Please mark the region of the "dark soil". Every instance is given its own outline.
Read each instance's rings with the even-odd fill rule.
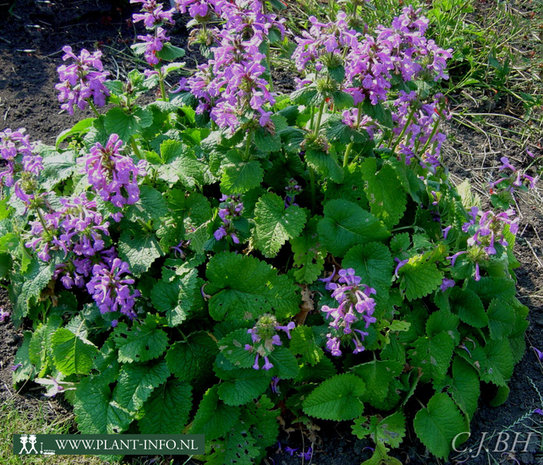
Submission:
[[[67,43],[76,49],[101,47],[106,57],[106,67],[115,76],[121,75],[134,64],[126,61],[135,31],[130,21],[131,7],[126,0],[57,0],[45,1],[17,0],[10,15],[7,10],[12,1],[0,0],[0,129],[25,127],[33,140],[53,143],[58,134],[75,123],[75,118],[60,112],[54,88],[57,79],[56,68],[61,62],[61,47]],[[466,463],[472,465],[495,463],[543,464],[541,449],[543,417],[532,413],[535,408],[543,408],[543,387],[542,366],[530,347],[543,348],[543,243],[539,235],[543,217],[543,203],[538,191],[533,194],[518,197],[518,205],[523,225],[517,241],[517,256],[522,265],[516,272],[518,283],[518,296],[530,309],[530,326],[527,332],[527,352],[516,368],[510,384],[511,392],[507,401],[497,409],[489,406],[490,393],[483,399],[471,425],[472,437],[462,448],[471,448],[472,452],[451,456],[451,463]],[[351,435],[349,424],[334,425],[323,421],[313,432],[295,426],[282,433],[277,447],[271,450],[267,463],[277,465],[311,463],[298,455],[312,446],[312,464],[350,465],[359,463],[371,456],[370,444]],[[456,182],[469,178],[483,197],[487,194],[485,184],[495,172],[501,155],[525,161],[524,149],[527,141],[505,141],[499,133],[480,132],[452,120],[447,130],[454,136],[446,147],[446,161]],[[9,321],[0,325],[0,401],[13,398],[17,407],[31,412],[41,403],[51,417],[66,413],[66,408],[57,400],[44,402],[38,387],[24,386],[15,393],[11,381],[13,357],[23,336]],[[411,431],[402,445],[402,450],[393,454],[405,464],[444,464],[430,457]],[[496,447],[496,439],[491,436],[509,429],[511,439],[515,432],[520,433],[518,441],[525,440],[529,431],[535,432],[524,454],[524,443],[517,444],[516,451],[511,451],[512,439],[508,443],[507,452],[503,442]],[[524,122],[496,116],[492,124],[522,131]],[[277,85],[288,90],[291,78],[286,71],[273,77]],[[494,102],[492,111],[517,117],[504,102]],[[0,307],[10,308],[6,293],[0,287]],[[185,46],[186,30],[181,26],[175,41]],[[201,58],[194,51],[186,61],[190,65]],[[474,457],[485,434],[486,440],[480,453]],[[298,450],[291,455],[284,448],[288,446]],[[536,141],[527,144],[534,152]],[[77,117],[88,116],[80,111]],[[475,108],[474,112],[488,110]]]

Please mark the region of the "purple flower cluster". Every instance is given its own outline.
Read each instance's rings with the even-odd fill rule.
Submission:
[[[373,315],[375,308],[375,300],[369,296],[376,294],[375,289],[361,283],[361,278],[355,274],[355,269],[349,268],[339,270],[339,284],[332,281],[335,273],[322,281],[326,282],[326,289],[333,291],[331,296],[339,303],[337,307],[322,306],[321,310],[326,314],[326,318],[333,319],[329,324],[331,330],[327,335],[328,340],[326,346],[333,356],[343,355],[340,349],[342,335],[352,335],[352,340],[355,346],[354,354],[364,351],[362,341],[368,333],[351,326],[360,321],[364,321],[366,329],[377,320]]]
[[[297,46],[292,56],[298,70],[303,71],[308,69],[308,65],[312,64],[318,72],[326,65],[340,64],[345,50],[353,49],[357,47],[360,35],[359,33],[349,28],[346,19],[346,12],[340,11],[337,15],[336,21],[327,23],[319,22],[313,15],[309,19],[311,26],[309,31],[302,31],[302,37],[296,37]]]
[[[227,196],[229,195],[223,195],[220,200],[221,202],[218,214],[223,223],[214,233],[214,237],[218,241],[228,236],[230,236],[232,240],[235,244],[239,244],[239,238],[237,237],[235,228],[233,224],[234,218],[240,217],[243,210],[243,204],[240,199],[239,195]]]
[[[137,39],[142,40],[145,45],[145,49],[144,56],[148,64],[152,65],[156,65],[160,62],[157,53],[162,50],[164,43],[170,39],[166,34],[165,29],[161,26],[174,24],[173,15],[175,12],[175,7],[168,10],[163,10],[163,4],[154,0],[130,0],[130,3],[138,3],[142,4],[141,9],[141,13],[137,13],[133,15],[133,19],[134,23],[142,21],[149,33],[145,35],[138,35]]]
[[[200,101],[197,112],[202,113],[209,110],[211,117],[220,128],[228,128],[232,131],[240,125],[242,116],[246,120],[258,119],[260,126],[272,128],[271,113],[265,106],[275,104],[275,99],[268,89],[269,83],[262,77],[266,72],[266,56],[260,52],[260,47],[273,27],[284,33],[283,23],[276,20],[275,15],[264,14],[262,4],[259,0],[237,1],[227,6],[222,3],[219,11],[215,10],[225,22],[221,30],[215,31],[219,46],[212,48],[213,58],[207,63],[199,66],[197,73],[186,81],[188,88]]]
[[[122,155],[121,152],[123,143],[117,134],[111,134],[105,148],[98,142],[90,150],[90,152],[84,159],[85,166],[82,172],[87,174],[89,182],[104,201],[109,201],[117,207],[121,208],[125,205],[135,204],[139,199],[140,191],[136,177],[145,175],[145,161],[140,161],[136,166],[130,157]]]
[[[496,181],[490,183],[491,190],[495,188],[499,185],[503,186],[509,192],[513,193],[515,189],[524,185],[530,188],[535,188],[538,177],[535,178],[516,168],[512,165],[507,157],[502,157],[500,160],[502,164],[499,169],[500,172],[505,172],[509,171],[509,174],[504,176]]]
[[[513,218],[516,212],[512,209],[496,214],[490,210],[484,212],[480,212],[478,207],[472,207],[470,214],[471,220],[465,223],[462,227],[463,232],[472,234],[467,241],[470,251],[460,251],[447,258],[453,267],[459,255],[468,254],[470,258],[475,264],[475,273],[474,278],[477,282],[480,278],[480,272],[479,261],[497,253],[495,246],[496,243],[506,247],[508,244],[504,236],[504,229],[505,225],[509,225],[509,232],[515,235],[518,231],[518,218]]]
[[[65,110],[72,115],[76,106],[83,110],[87,107],[88,101],[92,98],[95,106],[100,107],[104,106],[109,95],[109,91],[104,83],[107,79],[109,73],[103,70],[103,66],[101,60],[102,53],[100,51],[90,52],[86,49],[82,49],[79,56],[75,55],[70,46],[64,46],[62,50],[64,50],[63,61],[74,60],[72,64],[59,66],[57,70],[59,75],[60,81],[55,87],[59,92],[58,100],[62,103],[61,108]]]
[[[417,157],[421,165],[433,171],[441,164],[441,148],[446,139],[446,135],[437,130],[440,121],[443,116],[448,117],[441,108],[442,95],[438,93],[430,103],[419,103],[417,93],[413,91],[408,93],[401,90],[398,97],[393,103],[395,110],[392,115],[393,120],[396,124],[392,132],[397,136],[397,149],[406,164],[410,164],[413,157]]]
[[[16,173],[20,171],[34,177],[38,176],[43,167],[41,156],[34,154],[32,145],[24,128],[20,128],[15,131],[8,128],[0,132],[0,160],[3,160],[5,164],[0,167],[0,184],[9,187],[14,186]]]
[[[297,184],[297,181],[291,177],[288,184],[285,189],[286,193],[285,200],[285,209],[292,205],[296,205],[295,200],[296,195],[300,193],[302,190],[301,186]]]
[[[91,257],[104,249],[105,245],[104,237],[109,235],[108,228],[109,224],[96,209],[96,202],[87,200],[85,192],[78,197],[68,199],[64,198],[59,199],[63,209],[56,211],[40,214],[40,220],[31,221],[30,240],[25,243],[26,247],[33,249],[41,260],[50,261],[52,251],[63,251],[65,257],[71,252],[80,258]]]
[[[256,352],[255,361],[252,369],[259,370],[260,368],[259,359],[261,356],[264,360],[263,370],[268,370],[274,366],[269,360],[269,356],[273,351],[275,346],[281,346],[282,342],[277,331],[284,331],[289,339],[291,338],[290,331],[295,328],[295,323],[291,322],[284,326],[279,325],[275,317],[270,314],[265,314],[260,317],[255,326],[247,331],[251,336],[252,344],[245,344],[245,350],[252,352]]]
[[[93,266],[92,271],[92,277],[86,286],[89,293],[93,298],[102,313],[119,311],[130,318],[134,318],[136,315],[133,309],[136,298],[142,294],[137,290],[132,290],[131,285],[134,285],[134,278],[127,276],[122,276],[130,273],[129,267],[127,263],[122,261],[118,258],[114,258],[110,263],[100,263]]]

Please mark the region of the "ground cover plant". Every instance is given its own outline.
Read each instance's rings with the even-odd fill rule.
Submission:
[[[64,82],[58,88],[65,108],[112,105],[102,116],[82,121],[59,137],[57,147],[33,147],[22,130],[2,133],[4,160],[3,264],[11,283],[15,320],[29,319],[35,326],[18,355],[15,381],[37,377],[72,400],[81,431],[205,432],[212,463],[252,463],[276,440],[278,414],[354,422],[353,433],[376,441],[375,462],[386,458],[388,448],[399,446],[405,430],[405,414],[417,399],[424,404],[411,421],[422,442],[438,457],[447,456],[453,436],[465,430],[478,402],[480,380],[498,386],[498,399],[507,395],[506,382],[523,351],[526,310],[515,298],[512,247],[517,226],[511,210],[479,212],[467,190],[458,194],[438,161],[443,137],[438,126],[447,109],[431,87],[444,73],[448,52],[425,38],[426,19],[409,8],[388,27],[378,27],[366,36],[349,27],[350,16],[339,13],[331,23],[312,22],[312,28],[296,42],[293,58],[301,72],[299,89],[288,97],[271,94],[268,47],[283,40],[283,25],[260,5],[203,5],[224,20],[210,64],[179,85],[179,93],[167,95],[162,79],[179,65],[161,66],[182,56],[181,50],[162,42],[170,15],[146,2],[149,12],[142,18],[150,30],[139,50],[154,69],[144,75],[133,71],[126,83],[106,80],[97,53],[65,51],[69,65],[58,70]],[[515,174],[495,187],[520,188],[532,179],[503,161],[503,171]],[[154,86],[160,90],[159,101],[142,106],[135,99]],[[208,24],[200,3],[192,9],[196,22]],[[451,428],[436,428],[445,417]]]

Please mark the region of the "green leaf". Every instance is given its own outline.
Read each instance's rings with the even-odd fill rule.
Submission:
[[[114,337],[115,343],[119,351],[118,360],[123,363],[145,362],[158,357],[164,353],[168,344],[168,337],[166,333],[157,327],[157,319],[149,314],[143,324],[136,323],[129,329],[125,323],[121,323],[114,329]]]
[[[407,264],[400,268],[398,273],[401,277],[400,287],[405,293],[407,299],[411,301],[426,296],[435,290],[442,283],[443,273],[439,271],[435,263],[426,259],[424,255],[417,255],[410,258]]]
[[[484,304],[488,304],[494,299],[498,299],[504,301],[510,301],[515,296],[516,290],[514,280],[508,278],[482,277],[479,281],[469,280],[467,287],[478,295]]]
[[[215,385],[206,391],[200,403],[191,426],[190,434],[204,434],[207,441],[211,441],[223,436],[233,429],[238,422],[240,415],[240,409],[226,405],[219,400],[218,393],[218,385]]]
[[[505,386],[513,373],[514,363],[510,345],[506,338],[501,340],[491,340],[486,344],[484,348],[478,347],[471,351],[469,358],[462,353],[462,356],[476,368],[478,369],[480,378],[483,381],[492,383],[498,386]]]
[[[63,181],[71,177],[76,171],[76,153],[70,150],[59,153],[55,152],[48,153],[46,157],[42,152],[43,160],[43,169],[40,174],[43,180],[41,186],[47,190],[51,190]]]
[[[363,417],[356,419],[352,427],[353,432],[360,440],[369,435],[374,443],[384,443],[396,448],[400,445],[405,435],[405,415],[400,411],[398,411],[382,419],[374,415],[370,417],[369,422]]]
[[[416,434],[424,445],[438,458],[446,459],[451,451],[451,445],[452,441],[458,433],[466,431],[468,427],[466,420],[458,410],[453,401],[446,393],[436,393],[430,400],[427,407],[419,410],[415,417],[413,422]]]
[[[377,169],[377,159],[373,158],[367,158],[362,164],[362,168],[363,178],[366,184],[365,189],[366,195],[368,199],[371,213],[383,221],[385,225],[391,228],[397,224],[403,216],[407,203],[407,198],[405,190],[402,187],[395,170],[390,164],[385,163],[379,171]]]
[[[130,413],[112,400],[112,392],[107,381],[103,379],[100,375],[84,377],[77,387],[75,394],[74,411],[79,431],[83,434],[108,434],[119,433],[127,429],[132,420]]]
[[[320,361],[324,354],[322,349],[317,345],[314,332],[309,326],[297,326],[291,333],[290,350],[295,354],[301,355],[303,361],[311,365],[315,365]]]
[[[351,142],[359,144],[363,144],[368,147],[372,147],[373,143],[369,138],[368,133],[363,129],[360,131],[350,127],[343,122],[341,117],[337,115],[331,115],[326,121],[324,125],[327,137],[331,140],[340,142],[342,144],[347,144]]]
[[[14,384],[31,379],[34,375],[35,370],[30,360],[30,344],[33,334],[31,331],[24,331],[23,341],[16,354],[13,363],[14,366],[19,366],[13,373],[13,382]]]
[[[169,370],[178,378],[184,381],[191,382],[207,376],[211,371],[214,359],[218,351],[217,343],[209,334],[203,331],[197,331],[190,334],[186,341],[181,341],[177,342],[170,347],[165,357]]]
[[[168,211],[167,205],[162,195],[159,191],[151,187],[145,185],[140,187],[140,198],[138,202],[128,207],[126,213],[126,218],[131,221],[135,221],[139,220],[146,222],[152,220],[159,221]]]
[[[324,218],[319,221],[318,230],[321,243],[335,256],[342,257],[352,247],[361,243],[383,240],[389,236],[389,233],[379,220],[356,204],[345,200],[335,199],[327,202],[324,207]]]
[[[432,313],[428,318],[426,325],[426,332],[429,337],[431,337],[441,332],[447,332],[456,346],[459,342],[460,338],[460,334],[458,330],[459,317],[448,310],[440,310]]]
[[[154,233],[148,230],[144,230],[139,224],[122,222],[121,225],[123,226],[118,246],[119,256],[129,264],[131,273],[138,276],[147,271],[155,260],[163,254],[157,239]]]
[[[105,116],[104,123],[105,130],[110,134],[116,133],[123,142],[128,143],[133,135],[143,128],[150,126],[152,123],[152,113],[150,110],[140,109],[132,113],[126,113],[123,109],[116,107],[108,111]]]
[[[242,405],[256,398],[265,392],[269,385],[271,376],[251,368],[239,369],[235,370],[235,376],[228,380],[224,380],[218,387],[218,394],[220,399],[230,406],[237,406]]]
[[[484,328],[488,323],[488,318],[485,312],[483,304],[479,296],[469,289],[462,289],[458,287],[454,287],[451,291],[450,298],[451,306],[451,310],[458,314],[459,318],[464,322],[476,328]]]
[[[413,348],[410,352],[411,365],[422,369],[422,381],[431,381],[438,382],[444,378],[448,370],[452,357],[455,345],[453,340],[448,333],[443,331],[431,337],[424,336],[417,339],[414,343]]]
[[[255,225],[254,238],[255,246],[267,257],[273,257],[278,253],[282,246],[287,240],[298,236],[302,231],[306,221],[306,215],[303,209],[295,205],[290,206],[286,208],[283,199],[276,194],[268,193],[262,196],[258,201],[255,208]]]
[[[359,398],[365,392],[365,383],[358,376],[351,374],[341,374],[333,377],[325,381],[316,388],[303,400],[303,410],[306,414],[320,419],[340,421],[351,420],[361,415],[363,411],[363,405]]]
[[[160,146],[161,157],[164,164],[158,167],[158,172],[159,178],[165,181],[171,186],[180,180],[187,189],[193,189],[197,186],[202,186],[204,183],[204,173],[206,168],[202,162],[198,160],[192,151],[184,144],[177,140],[165,140]]]
[[[73,136],[80,136],[86,134],[92,127],[93,123],[96,118],[92,117],[93,118],[87,118],[80,121],[75,124],[72,128],[62,131],[58,136],[55,143],[55,147],[58,149],[61,143],[67,139]]]
[[[274,366],[274,371],[279,379],[290,379],[295,378],[298,374],[299,370],[298,363],[296,358],[291,351],[283,347],[276,347],[270,355],[269,358]]]
[[[375,242],[357,245],[353,247],[346,253],[342,263],[342,268],[352,268],[356,270],[356,275],[361,277],[361,282],[377,290],[377,295],[388,295],[392,280],[394,263],[388,247],[381,243]]]
[[[297,282],[310,284],[314,282],[322,273],[324,266],[324,253],[317,244],[318,234],[312,227],[306,229],[301,235],[290,240],[291,248],[294,255],[294,276]]]
[[[327,67],[329,73],[332,78],[337,82],[341,84],[345,78],[345,68],[341,65],[337,66],[331,67]]]
[[[354,106],[354,102],[353,97],[345,92],[341,91],[334,91],[332,94],[332,98],[334,105],[338,110],[342,109],[351,108]]]
[[[299,290],[286,275],[278,275],[276,270],[266,263],[253,257],[227,252],[213,255],[208,264],[206,275],[209,282],[204,291],[212,296],[209,302],[209,310],[211,317],[218,321],[225,320],[253,320],[264,314],[273,310],[278,319],[283,320],[295,315],[299,310],[300,299]]]
[[[78,374],[88,374],[93,366],[93,359],[97,352],[96,347],[87,340],[81,338],[67,329],[63,328],[59,328],[51,338],[52,350],[56,368],[65,375]]]
[[[189,415],[192,408],[192,389],[190,385],[182,381],[173,379],[153,391],[152,395],[143,407],[144,414],[143,418],[139,421],[139,429],[142,434],[181,434],[188,421]]]
[[[479,377],[475,369],[471,367],[468,363],[461,358],[455,356],[452,366],[452,375],[451,384],[449,390],[453,398],[460,408],[472,419],[477,407],[478,401],[480,394],[480,386]]]
[[[163,45],[161,50],[156,53],[156,56],[162,60],[172,62],[176,60],[185,56],[185,50],[179,47],[175,46],[168,42],[163,44]]]
[[[119,372],[118,383],[114,391],[113,400],[131,412],[135,413],[141,408],[150,396],[153,390],[165,382],[170,374],[165,361],[161,360],[160,362],[145,365],[139,364],[124,364]]]
[[[515,320],[515,313],[511,305],[505,301],[497,299],[493,299],[490,303],[487,311],[488,319],[488,324],[490,332],[490,337],[493,339],[503,339],[509,336],[512,332]]]
[[[29,346],[29,360],[35,367],[39,376],[44,375],[52,364],[49,362],[53,362],[52,358],[51,349],[52,348],[51,341],[53,335],[60,325],[62,321],[53,321],[50,319],[45,323],[40,323],[32,334]]]
[[[372,119],[376,120],[388,128],[392,128],[394,123],[393,122],[391,111],[387,109],[380,103],[373,105],[368,99],[364,99],[362,105],[364,114],[369,115]]]
[[[403,367],[401,363],[389,360],[381,361],[376,360],[352,367],[352,372],[365,381],[366,388],[361,397],[362,402],[368,403],[377,408],[382,407],[384,402],[388,396],[390,386],[393,380],[401,374]]]
[[[224,167],[221,180],[221,192],[228,194],[239,194],[244,193],[256,187],[260,186],[264,175],[260,162],[256,161],[250,161],[248,162],[242,162],[235,164],[229,164]]]
[[[26,273],[16,275],[11,284],[10,291],[11,302],[15,302],[12,315],[13,320],[17,325],[27,314],[30,306],[40,296],[41,292],[49,283],[54,274],[55,265],[52,261],[49,263],[44,263],[35,258],[31,262],[29,267]]]
[[[245,349],[245,345],[251,343],[251,339],[246,328],[241,328],[231,332],[218,341],[218,346],[221,353],[235,368],[247,368],[252,367],[255,361],[255,356],[253,352]]]
[[[341,183],[344,178],[344,171],[339,165],[335,157],[332,155],[320,150],[307,150],[305,154],[305,159],[309,166],[326,179],[330,179],[337,183]]]

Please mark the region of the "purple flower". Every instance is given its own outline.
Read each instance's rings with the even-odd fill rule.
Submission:
[[[292,448],[288,446],[285,447],[285,452],[286,452],[291,456],[293,456],[296,451],[297,453],[298,448]]]
[[[532,348],[534,351],[539,360],[543,360],[543,351],[542,351],[537,348],[532,346]]]
[[[246,344],[244,349],[251,352],[256,352],[255,357],[255,362],[252,368],[256,370],[260,369],[259,358],[262,357],[265,363],[262,367],[265,371],[270,369],[274,366],[269,360],[269,356],[273,351],[275,346],[281,346],[282,342],[276,331],[285,331],[290,340],[290,331],[295,327],[295,323],[291,322],[285,326],[278,325],[276,318],[270,314],[264,314],[259,319],[253,328],[248,329],[247,333],[251,335],[252,344]]]
[[[535,408],[537,409],[534,409],[533,413],[540,414],[538,415],[543,415],[543,410],[539,408]]]
[[[147,29],[151,29],[158,25],[169,24],[175,24],[172,17],[175,10],[174,8],[163,12],[163,5],[155,0],[130,0],[130,4],[141,3],[142,5],[141,9],[142,13],[136,13],[132,15],[133,21],[135,23],[142,21]]]
[[[470,247],[477,245],[482,246],[488,255],[492,255],[496,254],[495,244],[498,243],[505,247],[508,244],[504,236],[504,226],[508,225],[511,233],[515,235],[518,230],[518,218],[512,219],[516,212],[512,209],[496,214],[490,210],[481,213],[475,206],[470,213],[472,219],[463,225],[462,229],[465,233],[474,228],[474,234],[469,238],[467,242]]]
[[[399,260],[399,258],[395,258],[394,260],[398,263],[396,267],[394,272],[394,276],[397,278],[399,278],[399,273],[398,275],[399,270],[409,262],[409,259]]]
[[[8,311],[4,311],[4,309],[0,307],[0,323],[3,323],[9,318],[10,314]]]
[[[101,107],[105,105],[106,99],[109,95],[109,90],[105,87],[104,83],[107,79],[109,73],[103,70],[103,66],[101,60],[102,53],[98,51],[91,53],[87,49],[82,49],[79,56],[75,55],[70,46],[64,46],[62,50],[64,51],[63,60],[75,60],[72,64],[59,66],[57,70],[59,75],[60,81],[55,87],[59,92],[58,100],[62,103],[61,108],[65,110],[72,115],[76,106],[83,110],[87,107],[89,98],[92,98],[96,107]]]
[[[450,288],[454,287],[455,286],[455,282],[453,279],[443,278],[442,284],[440,286],[440,290],[443,292]]]
[[[21,366],[22,368],[22,363],[19,363],[12,365],[10,369],[12,369],[10,370],[14,372],[17,371]]]
[[[361,284],[361,278],[355,274],[354,269],[350,268],[348,269],[342,269],[338,272],[339,278],[338,283],[329,283],[328,289],[333,290],[332,297],[339,303],[336,308],[325,305],[320,309],[326,314],[326,319],[331,318],[329,325],[331,330],[327,335],[327,341],[326,346],[333,356],[338,356],[342,354],[340,349],[341,339],[342,335],[349,335],[355,346],[354,353],[362,352],[364,349],[362,342],[368,333],[352,327],[352,325],[360,321],[364,322],[366,328],[377,320],[373,315],[375,308],[375,300],[369,296],[376,293],[375,290],[365,285]]]
[[[18,187],[19,192],[15,194],[24,201],[20,194],[23,194],[23,197],[34,192],[36,188],[33,184],[33,179],[38,176],[43,167],[41,156],[34,154],[33,148],[25,129],[21,128],[15,131],[8,128],[0,132],[0,160],[4,160],[5,164],[0,166],[0,184],[11,188],[15,183],[15,175],[20,171],[23,185]]]
[[[311,460],[313,452],[311,447],[308,447],[307,451],[306,452],[302,452],[298,455],[301,457],[305,460],[307,461]]]
[[[453,226],[449,226],[445,228],[444,227],[442,231],[443,233],[443,238],[446,239],[447,239],[448,234],[450,230],[452,227]]]
[[[214,233],[214,236],[217,241],[229,236],[235,244],[239,244],[239,239],[235,232],[235,228],[233,224],[233,219],[240,217],[243,211],[243,204],[240,199],[240,196],[236,195],[229,196],[223,195],[220,200],[218,215],[223,223]]]
[[[122,142],[117,134],[111,134],[105,148],[100,143],[96,143],[90,150],[90,154],[83,158],[85,165],[83,172],[87,174],[88,180],[96,192],[101,196],[104,201],[109,201],[115,206],[120,208],[124,206],[136,203],[139,199],[140,192],[137,180],[138,176],[145,176],[145,163],[142,159],[136,166],[130,157],[121,155],[122,146]]]
[[[130,271],[127,263],[115,258],[110,265],[102,263],[93,266],[92,273],[92,278],[87,285],[87,290],[94,300],[102,313],[119,311],[130,318],[134,318],[136,315],[133,309],[135,303],[135,299],[141,295],[138,290],[132,290],[131,286],[134,284],[134,279],[129,276]]]
[[[141,40],[145,45],[145,49],[144,56],[148,64],[152,65],[156,65],[159,63],[159,59],[157,56],[157,52],[161,51],[165,42],[167,42],[170,38],[166,35],[166,31],[161,27],[157,27],[153,34],[139,35],[138,34],[137,39]]]
[[[445,257],[451,262],[451,266],[454,266],[456,261],[458,257],[459,256],[463,254],[467,253],[467,251],[460,251],[448,257]]]

